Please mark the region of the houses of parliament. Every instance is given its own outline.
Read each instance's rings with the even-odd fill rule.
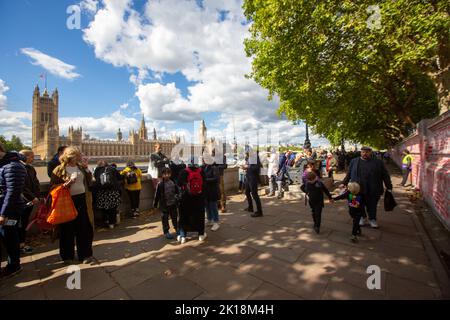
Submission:
[[[59,94],[56,88],[50,95],[45,88],[41,96],[39,88],[36,84],[33,94],[32,103],[32,151],[43,160],[50,160],[57,151],[58,146],[65,145],[78,146],[86,156],[93,157],[129,159],[135,159],[139,157],[146,157],[154,151],[155,144],[159,143],[162,148],[162,152],[169,155],[176,144],[180,142],[180,137],[175,137],[172,139],[158,139],[155,128],[153,132],[150,140],[143,116],[140,127],[138,131],[130,130],[128,140],[123,140],[123,134],[119,128],[117,132],[116,140],[100,140],[91,138],[87,135],[83,135],[82,128],[69,127],[67,136],[60,136],[58,120],[59,114]],[[206,142],[206,127],[203,120],[200,130],[200,139]]]

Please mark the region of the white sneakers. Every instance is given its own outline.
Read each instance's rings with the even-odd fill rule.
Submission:
[[[360,226],[364,226],[368,224],[367,218],[361,217],[359,224]]]
[[[211,228],[211,231],[217,231],[220,227],[221,226],[217,223],[214,223]]]
[[[376,220],[369,220],[368,222],[367,218],[365,218],[361,217],[359,224],[360,226],[371,225],[369,226],[376,229],[379,228],[379,227]]]
[[[205,232],[204,235],[200,235],[199,237],[199,241],[203,241],[207,238],[207,234]]]
[[[182,244],[186,243],[186,238],[185,237],[181,237],[180,243]]]

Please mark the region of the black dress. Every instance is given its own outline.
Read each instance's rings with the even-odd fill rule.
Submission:
[[[180,206],[180,211],[179,226],[186,232],[198,232],[200,236],[204,234],[205,224],[205,199],[204,195],[205,191],[204,189],[206,186],[205,181],[205,177],[203,171],[201,173],[203,179],[202,194],[196,196],[189,194],[186,187],[188,180],[188,173],[186,169],[183,169],[180,173],[178,183],[181,189],[182,194]],[[188,168],[201,170],[198,166],[193,167],[191,166]]]

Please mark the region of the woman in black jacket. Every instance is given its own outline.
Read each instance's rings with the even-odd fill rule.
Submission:
[[[218,200],[222,197],[220,197],[220,188],[219,184],[220,180],[220,168],[215,164],[212,165],[204,163],[202,167],[205,177],[205,185],[204,189],[205,199],[205,204],[207,216],[207,226],[212,226],[210,231],[216,231],[220,228],[219,223]]]
[[[113,166],[109,166],[105,161],[101,160],[98,163],[94,171],[95,182],[94,187],[96,191],[95,206],[98,210],[102,211],[106,221],[110,229],[113,229],[117,222],[117,210],[121,203],[121,195],[119,182],[121,179],[121,174]]]
[[[19,152],[27,159],[21,163],[25,166],[27,173],[25,180],[25,186],[22,194],[26,201],[27,202],[24,211],[23,215],[21,217],[20,225],[19,229],[20,247],[22,253],[30,253],[33,251],[31,247],[25,245],[26,233],[26,229],[28,225],[29,219],[35,205],[39,204],[40,200],[40,184],[38,179],[37,174],[32,164],[34,160],[34,155],[33,151],[29,150],[23,150]]]

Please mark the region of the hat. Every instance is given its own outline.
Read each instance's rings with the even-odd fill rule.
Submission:
[[[372,151],[372,148],[367,146],[364,146],[360,149],[363,151]]]

